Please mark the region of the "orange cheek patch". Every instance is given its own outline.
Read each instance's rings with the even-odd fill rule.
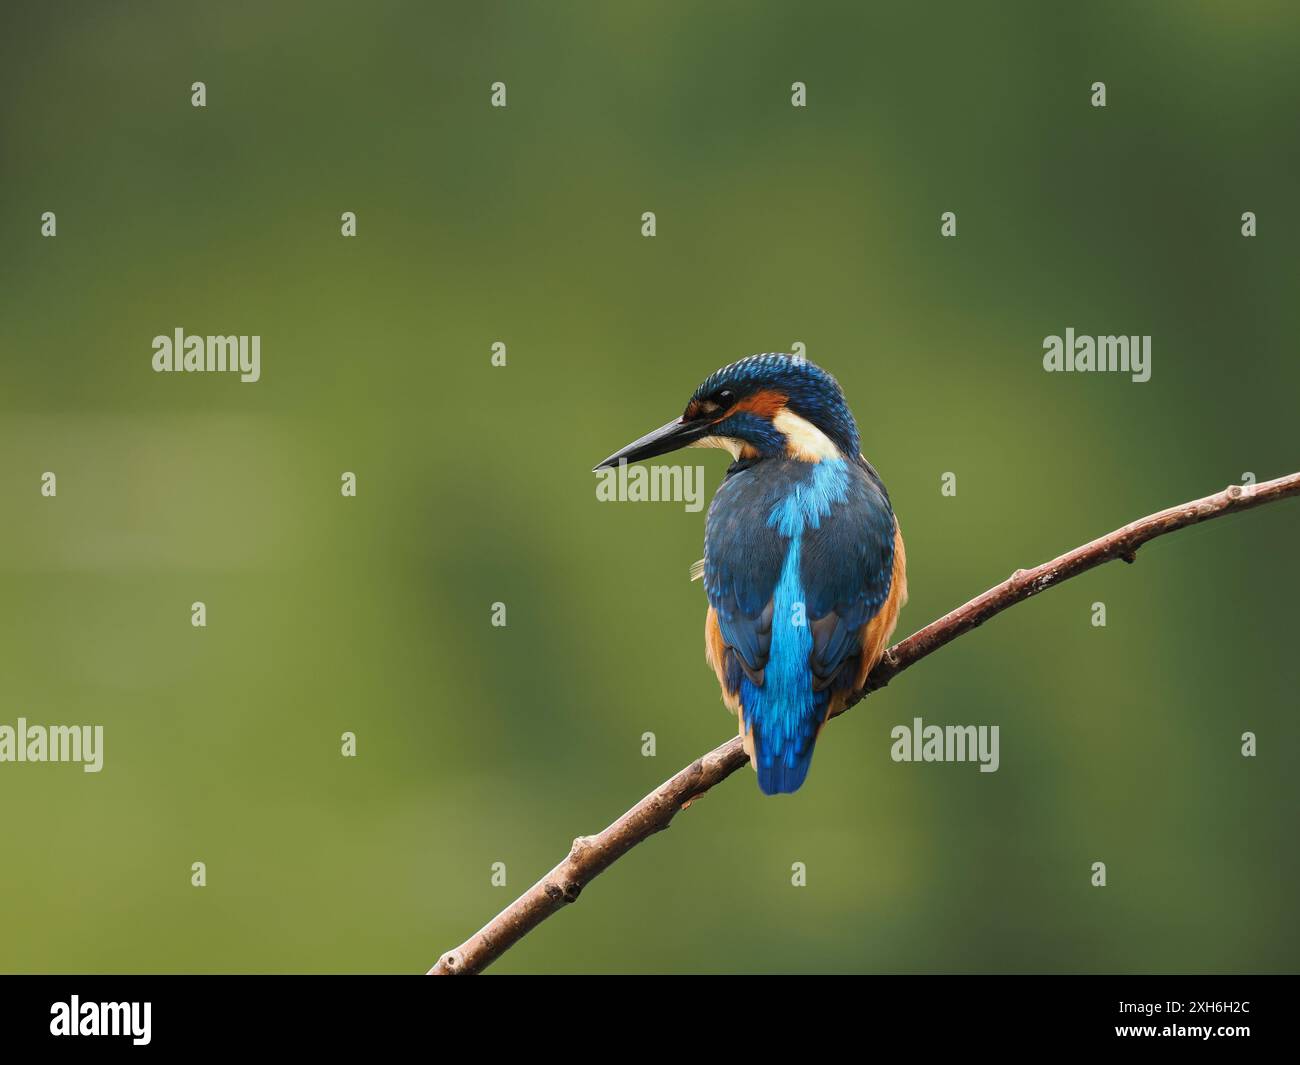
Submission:
[[[771,390],[763,390],[745,398],[737,403],[727,411],[726,415],[742,412],[751,412],[769,420],[775,417],[778,412],[784,409],[788,396],[777,391]]]

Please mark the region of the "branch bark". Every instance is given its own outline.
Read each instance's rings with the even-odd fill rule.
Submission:
[[[445,953],[429,971],[430,975],[477,974],[548,917],[576,899],[585,886],[630,849],[669,826],[676,814],[748,763],[739,738],[735,736],[674,775],[597,835],[575,839],[567,857],[463,944]],[[844,706],[845,711],[912,665],[1011,606],[1061,582],[1116,558],[1132,563],[1139,548],[1156,537],[1200,522],[1300,494],[1300,472],[1250,486],[1233,485],[1220,492],[1149,515],[1029,570],[1018,570],[1006,580],[889,648],[860,691]]]

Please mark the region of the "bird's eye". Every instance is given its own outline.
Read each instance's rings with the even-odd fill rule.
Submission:
[[[729,389],[724,389],[717,393],[714,398],[715,401],[721,409],[727,408],[734,404],[736,397],[734,392]]]

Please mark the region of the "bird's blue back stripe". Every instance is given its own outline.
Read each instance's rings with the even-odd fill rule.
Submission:
[[[788,791],[797,788],[806,774],[818,726],[824,717],[829,692],[814,692],[810,662],[812,643],[805,593],[799,576],[804,528],[818,528],[833,506],[844,501],[849,481],[844,460],[833,459],[809,466],[809,477],[793,484],[787,496],[772,507],[767,524],[790,540],[773,597],[773,614],[770,652],[761,687],[742,682],[742,704],[747,726],[755,728],[760,784],[765,791]]]

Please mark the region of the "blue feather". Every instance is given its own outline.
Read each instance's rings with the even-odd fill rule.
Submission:
[[[770,651],[761,687],[745,679],[742,683],[742,705],[746,726],[754,729],[756,762],[760,788],[767,794],[793,792],[803,783],[810,765],[817,733],[825,717],[830,692],[814,690],[811,662],[813,642],[801,572],[801,549],[805,528],[816,529],[836,504],[844,502],[848,484],[847,466],[842,460],[831,460],[805,467],[810,476],[792,485],[790,491],[772,507],[766,524],[790,541],[774,592]]]
[[[761,788],[768,793],[793,791],[802,783],[811,761],[814,742],[833,693],[852,681],[854,673],[844,665],[860,653],[862,625],[879,610],[889,592],[892,571],[894,520],[887,496],[866,464],[831,459],[815,464],[775,458],[731,471],[714,499],[706,530],[705,588],[728,650],[724,664],[726,690],[739,694],[746,727],[754,730],[755,763]]]
[[[760,788],[767,794],[793,792],[803,783],[811,761],[817,729],[825,714],[828,692],[814,692],[809,667],[812,638],[806,620],[802,586],[799,579],[800,543],[798,536],[791,542],[783,570],[775,591],[771,650],[761,687],[753,684],[747,677],[742,680],[742,709],[747,727],[754,730],[756,766]]]

